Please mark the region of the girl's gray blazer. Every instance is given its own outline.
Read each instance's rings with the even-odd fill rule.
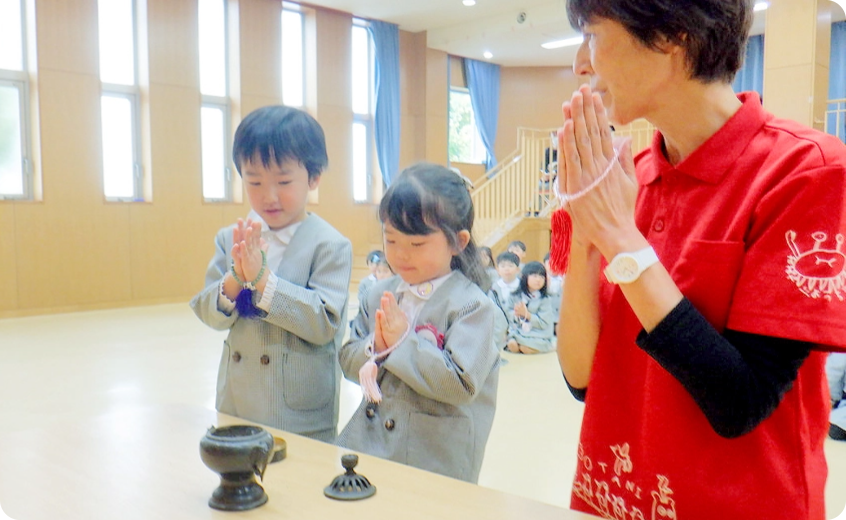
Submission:
[[[216,407],[219,411],[280,429],[332,442],[337,430],[339,402],[340,370],[337,361],[337,352],[343,340],[352,264],[352,251],[350,241],[315,214],[310,214],[296,231],[285,251],[281,265],[271,267],[279,278],[268,312],[258,319],[241,319],[236,311],[226,314],[218,309],[219,283],[231,263],[232,226],[221,229],[215,239],[216,251],[206,273],[206,287],[189,302],[196,315],[212,329],[230,331],[224,343],[217,383]]]
[[[519,344],[524,345],[542,352],[549,352],[555,349],[554,330],[556,315],[554,307],[554,296],[531,298],[526,305],[530,315],[530,323],[531,327],[528,331],[524,331],[516,314],[512,312],[511,317],[511,325],[508,336],[517,340]],[[520,300],[521,296],[514,296],[515,305]]]
[[[495,305],[480,288],[471,282],[459,271],[455,271],[433,294],[420,311],[416,326],[430,324],[445,335],[443,350],[413,330],[379,367],[378,378],[383,398],[380,405],[367,404],[364,399],[336,442],[344,447],[467,481],[477,482],[495,411],[500,356],[496,345],[502,339],[495,336],[504,332],[505,320]],[[365,348],[374,324],[374,315],[384,291],[395,292],[401,278],[395,277],[375,283],[352,325],[351,338],[341,349],[340,360],[345,377],[358,383],[358,372],[367,359]]]

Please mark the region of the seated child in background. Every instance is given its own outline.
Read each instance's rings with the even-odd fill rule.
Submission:
[[[377,281],[385,280],[391,277],[395,274],[392,269],[386,258],[383,256],[378,260],[374,274]]]
[[[370,287],[377,281],[376,274],[377,265],[381,259],[384,259],[384,253],[380,250],[373,250],[367,255],[366,262],[367,266],[370,271],[370,274],[359,282],[357,294],[359,303],[366,298],[366,295]]]
[[[523,261],[526,255],[527,249],[525,243],[519,240],[514,241],[510,242],[506,250],[509,252],[514,253],[518,258],[518,267],[521,271],[524,266]]]
[[[507,251],[498,255],[496,260],[497,270],[499,277],[492,285],[489,294],[491,298],[503,311],[507,319],[510,320],[511,312],[513,307],[512,296],[519,288],[520,281],[519,276],[519,258],[513,253]]]
[[[471,235],[473,207],[467,187],[461,177],[441,166],[421,163],[404,170],[385,193],[378,210],[382,225],[387,259],[399,275],[376,283],[360,306],[349,340],[340,350],[340,363],[347,378],[361,385],[365,397],[337,440],[338,445],[469,482],[477,482],[495,410],[500,360],[497,345],[504,340],[505,320],[481,288],[488,282]]]
[[[830,416],[830,424],[829,437],[835,440],[846,441],[846,353],[830,353],[827,359],[826,366],[827,377],[831,396],[832,408]]]
[[[495,262],[490,248],[486,246],[483,246],[479,248],[482,265],[483,265],[489,277],[491,285],[499,279],[499,275],[497,271]]]
[[[507,350],[514,353],[533,354],[549,352],[555,350],[554,325],[555,314],[553,309],[552,298],[547,295],[547,279],[546,270],[540,262],[533,261],[526,264],[522,272],[519,289],[515,294],[512,317],[508,333]]]
[[[551,271],[549,263],[550,255],[548,252],[544,257],[543,264],[547,274],[547,293],[551,296],[559,296],[562,294],[564,278],[563,274],[558,274]]]
[[[317,121],[301,110],[280,106],[267,106],[250,113],[240,124],[234,136],[233,160],[243,181],[252,210],[246,222],[242,220],[219,231],[215,239],[215,252],[206,272],[204,288],[190,302],[193,312],[214,330],[230,330],[224,342],[217,383],[216,409],[227,414],[331,443],[335,438],[339,412],[340,371],[336,355],[343,339],[352,263],[351,242],[318,216],[306,211],[309,191],[316,189],[327,162],[324,133]]]
[[[549,252],[544,256],[544,260],[543,264],[547,273],[547,293],[551,298],[555,315],[554,322],[555,320],[555,335],[558,336],[558,325],[561,301],[563,289],[564,276],[552,272],[549,260],[550,256]]]

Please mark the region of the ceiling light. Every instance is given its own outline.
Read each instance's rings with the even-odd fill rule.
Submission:
[[[483,54],[484,58],[489,59],[490,59],[494,56],[493,55],[490,51],[485,51]]]
[[[580,35],[576,37],[548,42],[541,45],[544,49],[553,49],[581,44],[583,41],[583,37],[584,36]]]
[[[463,5],[468,6],[474,6],[476,3],[476,1],[474,0],[463,0]]]
[[[754,4],[753,11],[758,12],[756,11],[761,11],[765,10],[769,7],[769,3],[765,1],[759,1]]]

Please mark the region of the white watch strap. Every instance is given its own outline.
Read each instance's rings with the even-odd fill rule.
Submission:
[[[605,276],[610,282],[615,284],[624,283],[631,283],[638,279],[645,270],[659,261],[657,254],[653,248],[650,246],[634,252],[628,252],[620,253],[613,258],[604,271]],[[619,278],[615,272],[614,264],[624,258],[629,259],[629,261],[634,260],[637,266],[637,269],[633,277]]]

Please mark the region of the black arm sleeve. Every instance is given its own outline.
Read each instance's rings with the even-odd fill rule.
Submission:
[[[587,392],[587,388],[583,388],[581,389],[573,387],[564,375],[565,382],[570,392],[575,399],[581,402],[585,402]]]
[[[792,386],[801,365],[810,353],[811,343],[728,330],[722,335],[685,298],[659,324],[650,334],[642,330],[636,340],[638,345],[681,383],[692,396],[717,434],[729,438],[738,437],[752,430],[775,410],[784,395]]]

